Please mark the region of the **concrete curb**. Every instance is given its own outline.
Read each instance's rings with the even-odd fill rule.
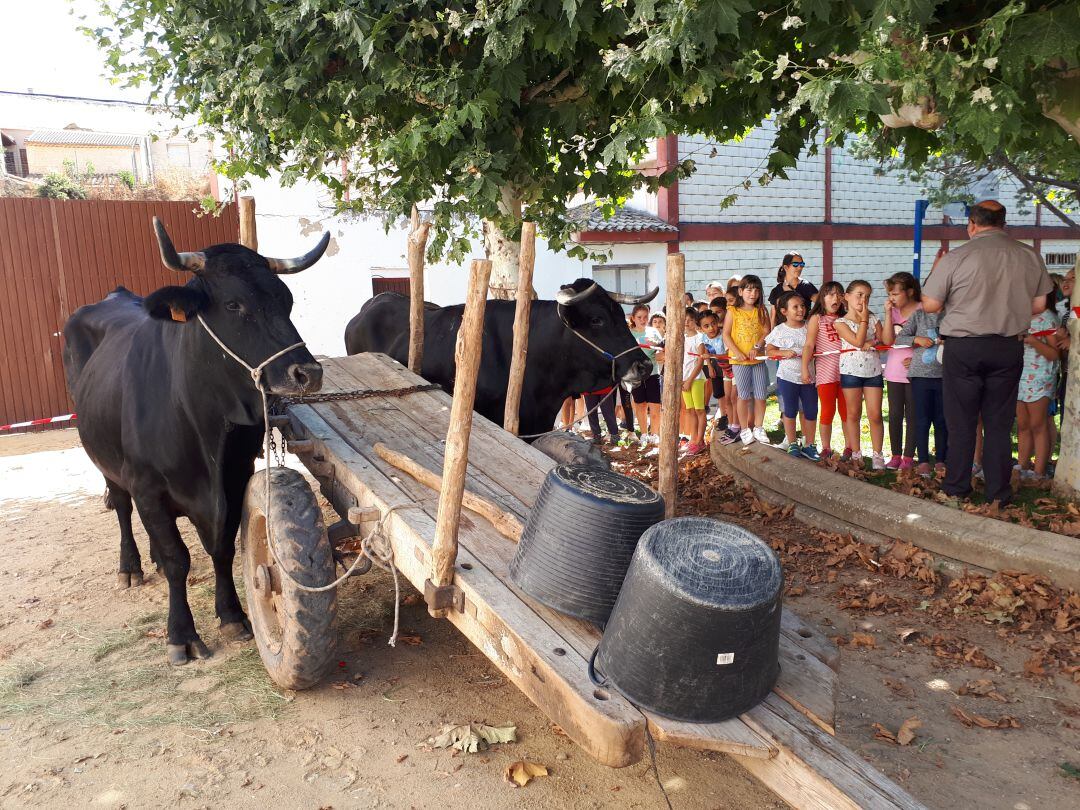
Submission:
[[[856,535],[902,539],[928,551],[980,568],[995,570],[1020,570],[1048,577],[1059,586],[1080,590],[1080,540],[959,511],[941,504],[893,492],[871,484],[846,477],[812,463],[793,459],[774,449],[755,444],[745,449],[740,443],[726,446],[713,442],[710,451],[713,462],[722,471],[734,471],[756,486],[780,495],[800,506],[849,526]]]

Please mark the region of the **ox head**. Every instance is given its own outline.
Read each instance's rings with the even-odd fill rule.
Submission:
[[[580,337],[586,338],[588,343],[572,336],[570,341],[578,341],[573,350],[586,357],[589,366],[600,365],[604,370],[602,378],[610,378],[611,359],[603,355],[601,351],[615,357],[615,373],[620,380],[634,385],[644,380],[652,373],[652,364],[640,349],[627,324],[627,318],[620,304],[648,303],[657,295],[659,287],[640,297],[608,292],[590,279],[579,279],[572,284],[562,286],[556,298],[564,322]]]
[[[195,320],[200,316],[221,342],[251,367],[255,367],[282,350],[302,341],[290,317],[293,301],[291,292],[278,275],[300,272],[315,263],[323,254],[330,239],[326,232],[317,245],[305,255],[290,259],[269,258],[238,244],[216,245],[197,252],[177,252],[161,221],[154,217],[154,225],[163,263],[172,270],[191,273],[195,276],[184,286],[170,286],[157,290],[145,299],[144,307],[151,317],[182,322]],[[298,346],[269,363],[263,370],[262,385],[270,393],[280,395],[298,395],[319,390],[322,380],[322,369],[305,346]],[[229,362],[250,391],[254,390],[250,379],[239,364],[229,358]],[[213,346],[215,354],[221,354],[219,347]]]

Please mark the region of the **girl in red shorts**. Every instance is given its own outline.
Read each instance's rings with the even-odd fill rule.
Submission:
[[[823,284],[811,312],[807,327],[807,336],[802,358],[803,374],[809,376],[812,360],[816,369],[816,380],[820,405],[819,430],[822,459],[832,455],[831,437],[834,418],[838,409],[842,423],[847,420],[847,408],[840,384],[839,353],[814,357],[815,352],[838,351],[841,347],[841,341],[834,327],[835,321],[846,314],[844,286],[834,281]]]

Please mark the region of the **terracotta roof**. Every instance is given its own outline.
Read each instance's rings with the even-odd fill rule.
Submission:
[[[602,209],[593,204],[588,203],[569,210],[570,221],[575,223],[581,231],[622,232],[654,232],[677,233],[679,229],[656,216],[635,208],[625,207],[619,209],[609,218],[605,219]]]
[[[124,134],[73,129],[39,129],[33,131],[26,139],[27,143],[65,145],[102,146],[115,147],[133,147],[138,146],[141,140],[140,136]]]

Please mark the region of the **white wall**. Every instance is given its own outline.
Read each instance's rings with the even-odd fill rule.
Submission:
[[[800,252],[806,262],[802,277],[818,286],[822,282],[822,247],[820,242],[786,245],[773,242],[703,242],[682,242],[680,248],[686,257],[687,271],[687,289],[695,293],[695,297],[703,298],[705,288],[710,281],[719,280],[725,284],[731,275],[755,274],[761,277],[766,295],[776,283],[777,272],[786,251]]]

